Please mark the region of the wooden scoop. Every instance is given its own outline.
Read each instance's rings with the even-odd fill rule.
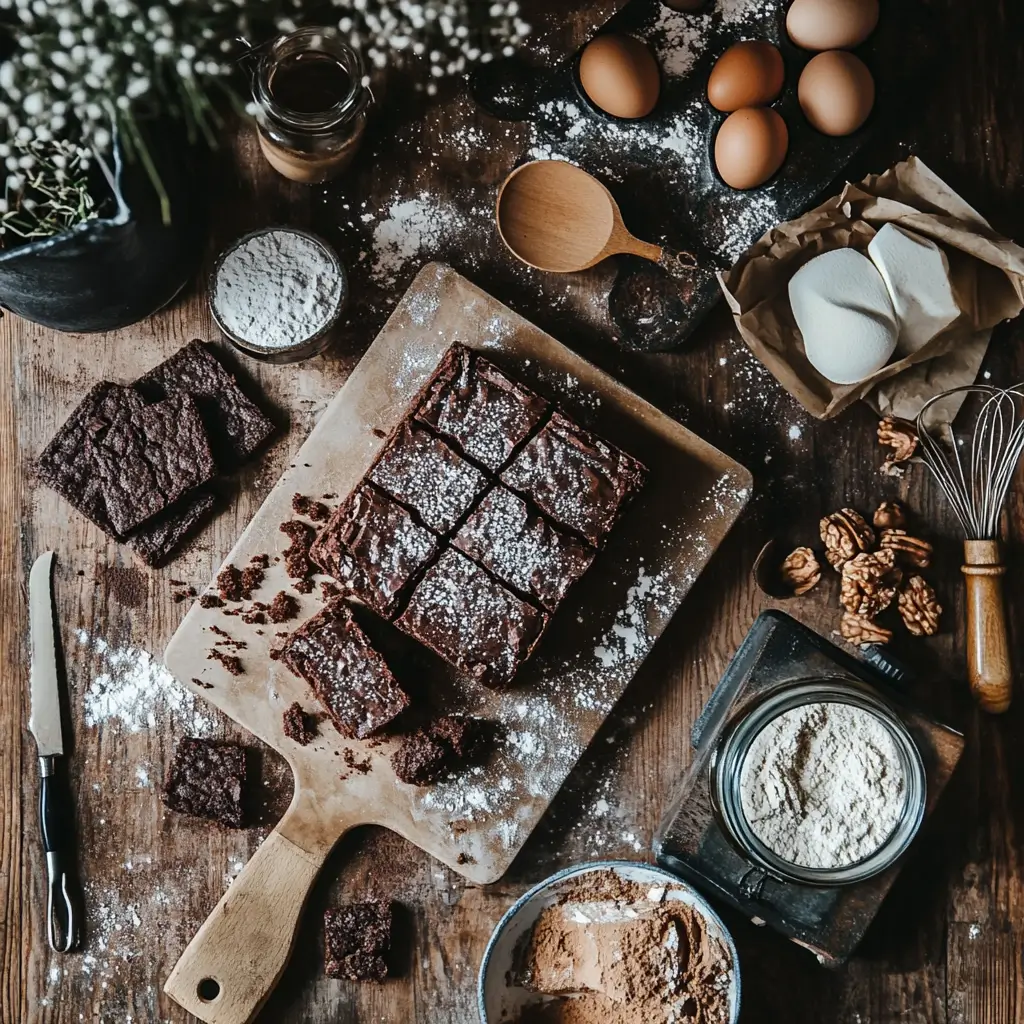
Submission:
[[[625,253],[636,255],[659,264],[673,276],[681,276],[698,266],[690,253],[678,253],[638,239],[626,229],[618,206],[607,188],[584,170],[565,161],[537,160],[523,165],[511,173],[502,186],[497,201],[497,226],[501,238],[516,257],[535,269],[558,273],[574,272],[589,268],[611,255]]]

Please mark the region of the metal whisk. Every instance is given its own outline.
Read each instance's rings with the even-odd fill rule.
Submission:
[[[1000,516],[1024,448],[1024,383],[1005,389],[984,385],[960,387],[933,397],[920,411],[917,421],[921,455],[940,485],[963,527],[965,562],[962,568],[967,584],[968,675],[972,692],[982,709],[996,714],[1007,710],[1011,702],[1012,674],[1001,577],[1005,572],[999,538]],[[973,428],[958,435],[950,427],[946,437],[938,437],[926,427],[930,406],[955,395],[977,396],[980,406],[973,414]]]

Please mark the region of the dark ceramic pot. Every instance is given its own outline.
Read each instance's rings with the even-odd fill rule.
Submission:
[[[170,202],[170,224],[163,223],[159,198],[140,160],[128,161],[117,144],[113,154],[113,215],[82,224],[63,234],[0,252],[0,306],[44,326],[67,332],[92,332],[112,330],[140,321],[170,302],[195,272],[202,257],[207,231],[206,211],[199,187],[199,156],[172,127],[150,133],[149,149]]]

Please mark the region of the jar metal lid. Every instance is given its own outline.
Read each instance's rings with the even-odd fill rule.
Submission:
[[[741,853],[775,879],[822,887],[831,887],[859,883],[886,871],[907,849],[920,829],[926,808],[927,776],[919,748],[897,712],[877,691],[865,684],[836,680],[815,679],[796,682],[775,690],[745,712],[724,732],[712,754],[709,767],[712,806],[724,832]],[[842,703],[873,713],[892,737],[905,779],[904,803],[895,828],[875,851],[858,862],[836,868],[811,868],[782,859],[755,834],[743,812],[740,789],[743,764],[755,738],[768,723],[789,710],[816,703]]]

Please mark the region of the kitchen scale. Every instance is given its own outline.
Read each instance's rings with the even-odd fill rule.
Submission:
[[[922,759],[926,778],[925,818],[931,814],[963,751],[963,735],[902,703],[897,689],[907,673],[875,646],[862,658],[852,657],[782,612],[768,611],[757,618],[694,726],[691,737],[695,752],[691,765],[678,786],[653,844],[658,863],[710,894],[720,898],[759,924],[765,923],[816,955],[821,964],[837,967],[848,958],[862,938],[899,873],[903,857],[866,880],[842,885],[810,885],[787,880],[768,870],[729,835],[714,805],[711,782],[716,751],[729,730],[763,701],[797,685],[820,684],[824,692],[840,686],[879,697],[909,733]],[[921,840],[919,832],[910,849]]]

